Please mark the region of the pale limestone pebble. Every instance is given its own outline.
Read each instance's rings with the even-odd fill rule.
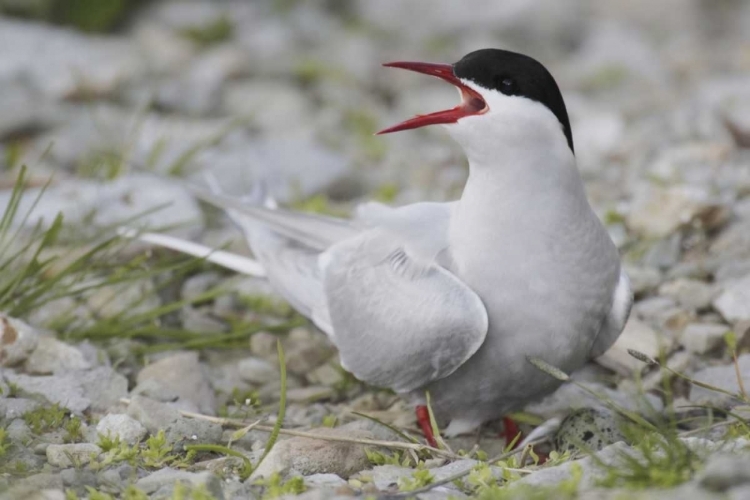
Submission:
[[[60,475],[46,472],[34,474],[27,477],[19,479],[13,483],[9,489],[0,494],[0,499],[5,500],[27,499],[40,500],[64,500],[64,493],[62,499],[56,492],[62,493],[64,485]]]
[[[153,494],[157,492],[165,492],[173,489],[175,483],[179,482],[194,487],[203,487],[217,499],[222,499],[223,495],[221,487],[221,480],[216,476],[210,472],[206,471],[198,472],[191,472],[165,467],[137,480],[135,486],[148,494]]]
[[[0,314],[0,366],[14,366],[26,360],[37,346],[39,341],[39,333],[33,328],[22,321],[8,316],[4,314]]]
[[[714,285],[697,280],[680,278],[663,284],[659,288],[659,294],[673,298],[681,306],[689,310],[702,310],[710,307],[712,301],[717,296],[719,291]]]
[[[166,429],[172,423],[182,418],[178,410],[168,404],[153,400],[143,396],[137,395],[133,395],[130,400],[127,410],[127,415],[135,419],[145,426],[150,433],[155,434],[160,430]]]
[[[140,422],[125,414],[108,414],[101,419],[96,426],[96,430],[98,434],[112,438],[116,437],[120,439],[124,442],[131,445],[139,442],[145,437],[148,431]]]
[[[222,434],[222,428],[220,424],[203,420],[186,418],[181,418],[167,425],[165,434],[168,443],[172,444],[176,444],[178,449],[185,444],[212,444],[217,443],[221,440]]]
[[[209,383],[205,367],[198,361],[198,352],[180,352],[160,359],[144,367],[138,374],[136,379],[137,385],[133,392],[137,394],[141,392],[146,384],[150,390],[164,391],[164,394],[175,395],[177,399],[176,404],[184,409],[196,411],[214,416],[216,409],[216,401],[214,393]]]
[[[41,406],[39,402],[34,400],[21,397],[14,397],[12,398],[0,398],[0,417],[8,420],[20,417],[26,413],[37,409]]]
[[[699,381],[737,394],[740,389],[734,364],[725,364],[727,365],[713,366],[704,368],[692,374],[693,378]],[[691,386],[689,399],[694,403],[705,404],[711,404],[717,406],[731,405],[733,406],[738,404],[740,400],[733,399],[728,395],[697,386]],[[738,357],[738,363],[740,375],[747,386],[750,379],[750,353],[743,354]]]
[[[646,364],[634,358],[628,352],[629,348],[653,357],[658,357],[661,348],[669,343],[667,339],[646,323],[631,317],[620,336],[611,348],[601,356],[596,358],[596,362],[624,376],[630,376],[645,369]]]
[[[715,202],[706,191],[690,186],[683,185],[664,187],[650,186],[650,188],[634,192],[633,207],[627,218],[628,226],[633,230],[647,237],[661,238],[669,235],[684,225],[689,223],[715,207]]]
[[[91,368],[90,364],[85,358],[82,352],[78,349],[54,338],[50,336],[41,336],[37,346],[26,361],[25,366],[26,371],[31,374],[35,374],[46,375],[61,371],[76,370],[85,370]]]
[[[56,403],[74,413],[79,414],[90,408],[100,411],[106,411],[127,394],[127,379],[108,367],[98,367],[91,370],[68,372],[51,376],[31,376],[6,372],[6,380],[18,386],[23,393],[42,397],[51,403]]]
[[[295,375],[304,376],[330,359],[335,354],[335,348],[324,334],[319,332],[314,332],[307,328],[294,328],[289,334],[286,343],[285,354],[287,365],[287,369]]]
[[[102,449],[97,445],[90,443],[72,443],[70,444],[50,444],[46,449],[46,454],[48,462],[54,466],[64,468],[80,465],[85,465],[102,453]]]
[[[276,443],[270,453],[252,475],[251,480],[267,477],[274,473],[278,473],[285,477],[290,477],[296,475],[309,475],[321,473],[330,474],[336,474],[344,479],[371,466],[363,446],[354,443],[335,441],[326,441],[297,437],[293,437]],[[311,432],[322,435],[355,438],[374,439],[374,435],[369,431],[353,430],[345,426],[335,428],[325,428],[315,429]]]
[[[724,335],[730,331],[730,326],[714,323],[690,323],[682,332],[680,336],[680,343],[689,351],[698,354],[704,354],[713,350],[724,343]]]
[[[704,468],[699,473],[696,478],[697,481],[702,487],[711,491],[723,492],[732,488],[750,483],[750,453],[738,454],[718,453],[710,456]]]
[[[723,285],[723,290],[719,296],[712,302],[714,307],[728,322],[734,322],[746,320],[750,320],[750,273],[748,275]]]
[[[578,381],[580,385],[585,386],[585,390],[572,383],[564,383],[554,392],[524,407],[524,411],[537,415],[545,419],[565,416],[573,410],[588,408],[605,409],[606,405],[602,400],[609,400],[627,410],[648,415],[662,410],[663,405],[660,399],[652,394],[644,393],[636,386],[623,386],[613,389],[598,381]],[[589,394],[588,390],[599,396]]]
[[[127,38],[114,36],[98,36],[78,33],[72,30],[39,23],[2,18],[0,24],[0,75],[5,79],[24,79],[28,84],[53,99],[69,98],[84,90],[91,95],[107,95],[114,91],[118,85],[126,81],[132,81],[144,75],[145,68],[135,46]]]
[[[277,365],[263,359],[254,357],[249,357],[239,361],[237,365],[240,377],[245,381],[256,384],[262,384],[277,380],[279,379],[279,370]]]
[[[637,295],[654,290],[659,286],[662,280],[662,273],[656,268],[640,266],[628,263],[624,263],[623,268],[630,280],[633,293]]]

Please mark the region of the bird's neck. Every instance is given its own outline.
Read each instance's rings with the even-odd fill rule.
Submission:
[[[528,252],[540,251],[552,241],[576,232],[579,226],[599,223],[588,203],[580,176],[576,168],[574,157],[568,148],[559,149],[549,148],[520,149],[509,147],[500,152],[490,164],[486,157],[470,159],[470,174],[462,195],[451,218],[450,238],[457,262],[473,262],[474,254],[482,249],[492,248],[498,258],[509,260],[528,259]]]

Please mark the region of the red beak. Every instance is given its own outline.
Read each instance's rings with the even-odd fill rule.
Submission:
[[[386,67],[392,67],[405,69],[441,78],[457,87],[461,93],[462,101],[460,105],[448,110],[440,111],[425,115],[420,115],[393,126],[380,131],[377,135],[422,127],[429,125],[455,123],[460,119],[469,116],[481,114],[487,111],[487,105],[479,93],[462,83],[460,79],[455,76],[452,65],[415,62],[393,62],[382,65]]]

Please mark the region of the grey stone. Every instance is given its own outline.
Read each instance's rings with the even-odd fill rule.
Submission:
[[[316,440],[298,437],[277,442],[269,454],[251,476],[251,480],[269,476],[274,473],[278,473],[284,476],[321,474],[335,474],[343,478],[347,478],[351,475],[369,467],[370,463],[362,445],[344,442]],[[322,435],[374,439],[371,432],[347,429],[343,428],[326,428],[316,429],[312,432]]]
[[[168,391],[178,396],[178,402],[190,402],[201,413],[213,415],[216,409],[216,400],[204,368],[198,361],[198,354],[194,352],[184,352],[168,356],[148,365],[141,370],[137,377],[138,386],[134,389],[135,394],[139,392],[138,387],[149,381],[154,382]]]
[[[722,293],[713,301],[713,305],[718,312],[729,322],[734,322],[746,320],[750,320],[750,273],[746,276],[733,282],[724,285]]]
[[[724,342],[724,336],[730,329],[728,326],[714,323],[690,323],[683,331],[680,338],[681,344],[688,350],[697,354],[704,354],[716,348]]]
[[[627,220],[630,228],[646,236],[656,238],[662,238],[669,235],[701,214],[712,206],[710,195],[706,190],[689,186],[673,186],[663,187],[651,186],[643,191],[636,191],[632,209]]]
[[[637,372],[641,372],[646,368],[646,364],[630,356],[628,349],[634,349],[652,357],[657,357],[664,340],[650,325],[635,318],[631,317],[620,336],[612,347],[602,355],[597,358],[596,362],[624,376],[630,376]]]
[[[56,339],[48,336],[44,336],[40,338],[37,346],[26,361],[25,367],[27,372],[31,374],[40,374],[45,375],[61,371],[74,370],[82,370],[90,368],[90,364],[86,360],[80,350]]]
[[[285,351],[285,355],[289,371],[297,375],[304,376],[330,359],[335,351],[334,347],[328,340],[326,336],[319,332],[313,332],[306,328],[295,328],[289,334]]]
[[[641,294],[656,289],[662,281],[662,273],[657,269],[649,267],[638,266],[631,264],[623,264],[624,269],[630,279],[632,291],[636,294]]]
[[[750,455],[746,454],[725,454],[719,453],[711,456],[703,469],[696,478],[699,484],[706,489],[713,491],[722,492],[734,487],[750,483]]]
[[[292,388],[287,391],[287,398],[289,402],[304,404],[329,399],[335,395],[335,389],[327,386],[309,386],[305,387]]]
[[[0,398],[0,417],[10,420],[16,418],[20,417],[26,413],[34,410],[40,407],[40,403],[32,399],[20,398]]]
[[[739,389],[735,368],[733,364],[728,365],[707,367],[693,374],[692,377],[698,381],[718,387],[731,392],[737,393]],[[737,404],[739,400],[733,400],[730,396],[714,391],[700,387],[695,386],[691,386],[689,398],[693,403],[710,404],[717,406],[721,406],[732,403]],[[750,354],[744,354],[738,357],[738,363],[741,376],[747,387],[747,381],[750,380]]]
[[[33,437],[31,430],[24,420],[19,418],[15,418],[7,426],[6,430],[8,439],[13,442],[19,443],[25,446]]]
[[[701,281],[681,278],[665,283],[659,288],[659,293],[673,298],[683,307],[689,310],[702,310],[708,308],[715,297],[718,291],[715,286]]]
[[[120,400],[127,395],[128,381],[124,376],[107,366],[100,366],[87,371],[75,372],[72,376],[73,380],[77,380],[81,385],[85,396],[91,400],[91,409],[98,411],[107,411],[113,406],[119,404]]]
[[[153,493],[165,486],[173,486],[176,482],[180,482],[190,486],[197,487],[202,486],[218,500],[222,500],[224,498],[221,487],[221,483],[218,477],[209,472],[204,471],[196,473],[166,467],[156,471],[140,479],[135,483],[136,487],[149,494]]]
[[[181,418],[180,413],[176,409],[171,406],[139,395],[134,395],[131,399],[127,410],[127,414],[141,423],[147,428],[150,433],[156,433],[160,430],[166,429],[170,424]]]
[[[0,313],[0,366],[14,366],[26,360],[37,346],[39,339],[39,333],[33,328],[22,321]]]
[[[30,475],[28,477],[17,480],[10,489],[0,494],[0,499],[5,500],[14,500],[22,498],[28,498],[50,500],[58,500],[53,497],[40,496],[41,498],[35,495],[44,495],[47,491],[63,489],[63,482],[59,475],[45,472]]]
[[[38,376],[34,377],[22,374],[6,373],[6,380],[16,385],[26,394],[34,396],[41,396],[51,403],[57,403],[62,407],[79,414],[90,407],[92,402],[90,398],[86,397],[84,390],[76,374],[70,374],[51,376]]]
[[[243,380],[256,384],[262,384],[278,380],[279,375],[278,367],[270,362],[260,358],[252,357],[239,360],[238,367],[239,373]]]
[[[99,421],[96,427],[96,433],[113,438],[118,436],[124,443],[133,444],[139,442],[144,438],[148,431],[144,425],[130,416],[125,414],[108,414]]]
[[[54,102],[50,102],[33,89],[19,81],[0,82],[2,89],[0,96],[0,139],[11,137],[16,134],[23,134],[47,128],[54,124],[61,118],[61,114]]]
[[[349,484],[343,479],[337,475],[333,474],[314,474],[305,477],[304,479],[306,487],[313,489],[335,489]]]
[[[67,487],[74,487],[81,488],[87,486],[97,488],[99,481],[95,472],[83,468],[79,469],[75,468],[69,468],[61,471],[60,475],[63,480],[64,485]]]
[[[631,390],[619,389],[612,389],[599,382],[579,382],[591,391],[600,395],[601,399],[596,397],[573,384],[563,384],[556,391],[536,402],[527,405],[524,410],[547,419],[565,416],[572,410],[587,408],[594,408],[603,409],[607,407],[601,400],[611,400],[620,407],[630,411],[639,412],[648,415],[662,410],[663,405],[660,399],[650,394],[645,394],[636,387]]]
[[[75,466],[79,464],[86,464],[90,462],[93,456],[96,457],[102,453],[101,448],[95,444],[87,443],[74,443],[70,444],[52,444],[47,447],[46,452],[47,459],[50,464],[54,466],[63,468]]]
[[[222,428],[220,424],[194,419],[182,418],[171,423],[166,429],[166,438],[169,443],[202,444],[209,444],[218,443],[222,437]]]

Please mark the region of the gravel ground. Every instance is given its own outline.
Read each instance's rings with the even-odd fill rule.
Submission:
[[[425,450],[383,423],[420,438],[411,410],[391,393],[364,386],[340,369],[335,349],[322,334],[295,316],[264,282],[200,264],[181,272],[166,268],[179,257],[133,244],[115,256],[124,267],[111,271],[106,286],[25,303],[5,289],[0,291],[0,498],[198,498],[384,498],[471,470],[471,475],[418,494],[420,498],[750,498],[750,400],[743,394],[750,377],[750,3],[739,0],[546,0],[278,1],[201,1],[149,2],[112,35],[89,35],[65,28],[0,16],[0,206],[9,203],[20,165],[29,165],[29,186],[19,208],[10,245],[18,250],[37,224],[49,229],[58,211],[65,215],[65,234],[41,255],[58,257],[42,278],[49,279],[123,222],[164,229],[205,244],[247,253],[240,234],[219,214],[198,204],[171,176],[200,181],[209,172],[231,193],[244,195],[261,176],[281,201],[307,209],[347,213],[357,202],[374,197],[395,204],[455,198],[468,174],[460,149],[438,128],[375,138],[372,133],[414,113],[443,109],[455,100],[455,91],[441,82],[380,68],[380,63],[393,60],[454,61],[476,48],[503,47],[535,55],[556,75],[568,105],[579,164],[591,201],[620,249],[637,296],[630,321],[617,345],[552,395],[525,408],[524,431],[543,422],[556,433],[539,451],[555,450],[543,466],[530,451],[487,465],[507,445],[491,424],[478,435],[447,440],[444,451]],[[268,455],[264,454],[283,393],[287,396],[283,427],[303,435],[282,434]],[[627,426],[603,401],[613,401],[644,425]],[[629,348],[659,359],[665,370],[628,355]],[[283,392],[276,341],[285,353],[287,382]],[[51,173],[55,177],[35,206],[32,202]],[[668,369],[704,383],[699,388]],[[59,282],[76,285],[72,275]]]

